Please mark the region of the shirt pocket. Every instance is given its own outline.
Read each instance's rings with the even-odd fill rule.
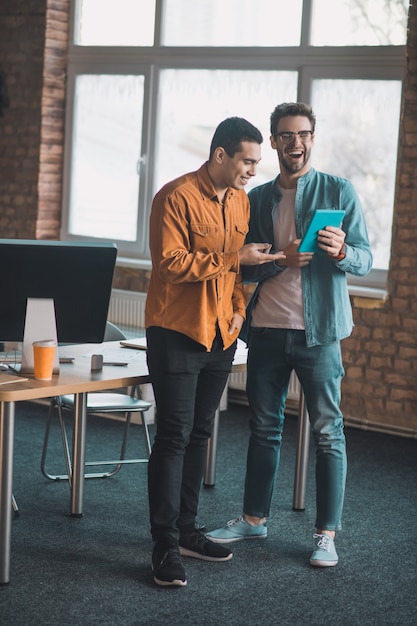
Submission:
[[[221,249],[221,239],[222,239],[219,225],[214,223],[190,223],[190,236],[191,250],[196,251],[213,252]]]
[[[249,230],[248,223],[244,222],[242,223],[236,223],[232,229],[231,246],[232,249],[238,249],[243,246],[245,242],[246,236]]]
[[[237,223],[235,226],[235,230],[239,233],[245,237],[246,237],[247,233],[248,233],[249,227],[247,222],[243,222],[245,223]]]

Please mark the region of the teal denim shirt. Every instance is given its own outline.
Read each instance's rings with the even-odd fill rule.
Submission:
[[[295,201],[295,222],[297,238],[302,238],[315,209],[341,209],[345,211],[342,227],[346,234],[345,243],[345,258],[337,262],[331,259],[324,253],[316,253],[308,266],[301,269],[306,338],[307,346],[321,345],[339,341],[351,334],[353,327],[352,312],[347,284],[346,272],[358,276],[366,275],[370,271],[372,264],[372,257],[363,210],[359,198],[349,180],[310,169],[306,174],[298,179]],[[277,185],[279,177],[253,189],[248,194],[251,207],[250,225],[246,243],[257,242],[269,242],[274,252],[273,211],[282,198]],[[250,329],[251,316],[262,282],[286,269],[272,262],[257,266],[242,266],[243,282],[256,282],[258,285],[249,303],[247,310],[247,318],[241,333],[242,339],[246,340]]]

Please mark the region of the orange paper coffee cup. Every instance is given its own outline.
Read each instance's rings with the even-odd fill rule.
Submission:
[[[56,342],[53,340],[42,340],[33,342],[34,368],[34,377],[39,380],[51,380],[52,378],[55,354],[56,346]]]

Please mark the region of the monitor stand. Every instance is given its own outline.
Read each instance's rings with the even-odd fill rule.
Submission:
[[[57,341],[57,335],[54,299],[44,299],[28,298],[27,304],[22,353],[21,373],[33,373],[34,369],[33,346],[34,341],[49,339]],[[55,353],[53,372],[55,374],[59,374],[59,354],[57,349]]]

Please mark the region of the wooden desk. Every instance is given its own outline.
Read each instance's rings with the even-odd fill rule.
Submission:
[[[60,347],[60,355],[73,356],[75,361],[70,364],[61,364],[59,375],[54,376],[51,381],[38,381],[31,377],[27,381],[1,385],[0,390],[0,585],[8,584],[10,576],[10,547],[11,537],[13,457],[15,402],[45,398],[67,394],[76,394],[74,421],[73,450],[73,471],[70,496],[70,515],[82,516],[84,474],[86,419],[86,393],[94,391],[121,388],[135,384],[142,384],[150,382],[146,361],[145,351],[129,351],[121,348],[118,341],[98,344]],[[116,349],[120,349],[120,360],[128,360],[128,366],[104,366],[100,372],[91,372],[91,358],[87,355]]]

